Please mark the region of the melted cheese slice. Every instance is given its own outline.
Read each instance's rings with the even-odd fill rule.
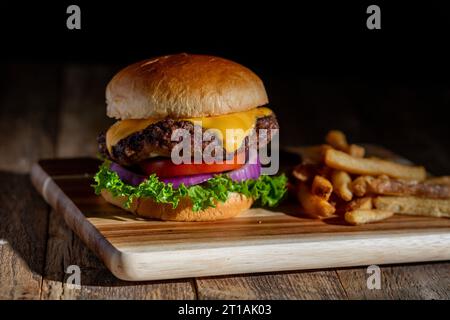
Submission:
[[[217,133],[228,153],[229,152],[235,152],[240,146],[245,138],[255,126],[257,119],[272,114],[272,110],[265,107],[261,107],[246,111],[211,117],[185,118],[179,120],[189,121],[202,126],[205,130],[212,129]],[[142,131],[151,124],[161,121],[161,119],[151,118],[146,119],[130,119],[119,121],[110,127],[106,134],[106,142],[107,148],[110,154],[113,146],[117,144],[121,140],[136,132]],[[227,129],[232,129],[233,131],[227,133]]]

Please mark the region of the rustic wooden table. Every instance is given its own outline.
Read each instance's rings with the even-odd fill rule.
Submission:
[[[117,280],[83,244],[37,193],[31,185],[28,174],[31,164],[40,158],[83,156],[96,154],[95,136],[113,122],[105,117],[104,87],[118,67],[90,65],[7,65],[0,67],[0,204],[0,298],[5,299],[450,299],[450,262],[412,264],[381,267],[382,281],[381,290],[368,290],[366,284],[367,273],[365,267],[310,271],[258,274],[133,283]],[[309,91],[307,97],[283,95],[283,89],[275,79],[269,82],[269,93],[284,112],[279,112],[279,119],[287,134],[283,140],[288,143],[308,143],[321,141],[324,131],[339,122],[342,128],[363,139],[373,137],[369,132],[377,127],[368,112],[353,112],[350,104],[342,100],[342,92],[324,98],[321,91]],[[416,130],[393,131],[387,127],[377,134],[379,140],[370,142],[384,143],[415,161],[429,160],[432,168],[440,173],[450,170],[448,139],[437,141],[433,138],[446,133],[439,125],[421,129],[415,117],[407,115],[409,125]],[[321,126],[311,120],[322,117],[316,107],[304,111],[304,119],[292,118],[292,101],[312,102],[317,106],[331,104],[344,106],[335,115],[325,119]],[[80,265],[82,289],[71,288],[65,284],[67,265]],[[413,101],[411,94],[401,94],[387,102],[395,105],[404,98]],[[366,91],[356,86],[349,88],[361,96]],[[421,148],[422,153],[416,153],[412,141]],[[391,113],[391,122],[399,118]],[[407,145],[401,150],[397,150],[400,145]],[[299,91],[295,88],[291,88],[296,95]]]

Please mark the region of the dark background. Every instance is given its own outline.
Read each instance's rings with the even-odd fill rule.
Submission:
[[[309,144],[322,142],[324,134],[331,128],[344,129],[351,141],[376,143],[387,147],[419,163],[425,164],[434,174],[450,173],[450,130],[448,112],[450,101],[449,57],[450,11],[443,4],[426,2],[416,3],[405,2],[396,4],[380,2],[340,3],[317,2],[313,5],[300,3],[296,5],[290,2],[214,2],[170,3],[166,5],[152,2],[126,1],[120,3],[79,1],[52,3],[31,2],[27,3],[5,1],[0,4],[0,21],[2,69],[1,88],[3,95],[17,88],[17,83],[30,83],[21,79],[35,78],[57,83],[67,65],[85,69],[108,65],[108,72],[96,86],[99,98],[102,99],[107,80],[122,67],[137,60],[163,54],[185,52],[218,55],[240,62],[255,71],[265,82],[271,106],[277,113],[282,130],[281,140],[285,144]],[[82,30],[67,30],[65,24],[67,16],[65,12],[68,4],[80,4],[81,10]],[[366,7],[375,3],[381,7],[381,30],[367,30],[366,25]],[[27,86],[20,88],[21,95],[40,93]],[[10,108],[1,116],[9,116],[15,107],[2,104],[2,108]]]

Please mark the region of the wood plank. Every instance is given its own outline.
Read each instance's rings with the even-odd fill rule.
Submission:
[[[52,211],[50,217],[49,236],[42,294],[42,299],[193,299],[195,295],[193,282],[189,280],[130,283],[122,281],[113,276],[105,266],[80,240],[68,227],[61,216]],[[91,68],[75,65],[71,65],[65,70],[64,77],[63,103],[61,109],[61,123],[57,146],[57,156],[66,157],[82,155],[96,156],[97,151],[96,136],[114,121],[105,116],[106,109],[104,98],[104,91],[107,83],[114,73],[110,67],[102,66],[95,66]],[[67,275],[63,272],[72,264],[80,266],[82,289],[78,289],[66,284]],[[90,172],[97,169],[97,162],[88,161],[82,164]],[[53,174],[57,174],[62,170],[56,164]]]
[[[0,176],[0,188],[0,239],[0,299],[40,299],[41,286],[47,236],[48,206],[31,184],[27,174],[32,163],[43,157],[53,157],[57,123],[57,108],[59,100],[59,67],[51,65],[10,65],[0,67],[1,72],[0,113]]]
[[[366,268],[355,268],[341,269],[337,270],[340,280],[350,300],[351,299],[450,299],[450,262],[443,262],[441,263],[432,263],[426,264],[422,263],[416,264],[397,266],[380,266],[381,274],[381,289],[368,290],[366,282],[368,276]]]
[[[443,260],[450,259],[450,220],[425,217],[398,216],[373,224],[350,226],[335,218],[326,220],[308,219],[301,215],[298,204],[294,201],[286,201],[274,211],[258,208],[253,208],[233,219],[201,223],[187,223],[139,219],[109,204],[104,199],[93,194],[90,178],[85,177],[86,170],[80,167],[78,173],[73,176],[64,175],[51,177],[45,173],[54,162],[41,161],[33,170],[32,178],[37,188],[52,206],[58,209],[72,229],[91,247],[117,277],[127,280],[144,280],[259,272],[325,268],[361,265]]]
[[[341,286],[336,272],[323,270],[324,271],[310,271],[290,273],[288,272],[264,274],[249,274],[237,276],[212,277],[204,278],[197,278],[196,281],[199,299],[262,299],[322,299],[326,300],[337,299],[346,299],[347,297],[345,292]]]
[[[0,299],[39,299],[41,290],[41,277],[43,269],[45,253],[45,245],[47,234],[48,206],[34,188],[30,185],[29,176],[24,174],[2,172],[0,174],[0,200],[1,204],[0,209]]]

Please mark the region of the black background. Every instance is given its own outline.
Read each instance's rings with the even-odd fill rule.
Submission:
[[[240,62],[255,71],[265,82],[271,106],[277,113],[282,129],[282,142],[286,144],[320,143],[327,130],[337,128],[345,130],[351,141],[360,141],[382,144],[417,162],[426,164],[433,172],[441,174],[448,170],[450,161],[450,128],[448,115],[450,106],[449,52],[450,12],[444,4],[428,2],[361,2],[357,3],[317,2],[310,4],[277,1],[173,2],[165,4],[140,1],[123,1],[119,3],[90,1],[50,2],[7,2],[0,3],[1,58],[5,64],[20,63],[56,64],[83,63],[88,67],[95,64],[111,64],[120,68],[137,60],[163,54],[183,52],[218,55]],[[66,9],[69,4],[78,4],[81,8],[82,30],[66,29]],[[366,25],[366,7],[375,3],[381,7],[381,30],[367,30]]]
[[[300,73],[304,76],[311,75],[353,75],[385,78],[388,71],[390,77],[408,78],[426,74],[445,81],[449,67],[447,38],[450,30],[450,13],[447,7],[441,3],[426,2],[418,3],[404,2],[388,3],[378,2],[342,3],[318,1],[313,4],[295,4],[290,1],[228,1],[224,2],[204,1],[162,2],[136,1],[88,1],[28,2],[6,1],[1,4],[2,55],[9,60],[22,60],[42,62],[67,62],[74,61],[90,63],[127,63],[153,55],[181,52],[216,54],[225,56],[266,72],[277,73]],[[68,30],[66,26],[66,7],[71,4],[79,4],[82,12],[82,30]],[[382,30],[368,30],[366,26],[366,10],[369,4],[379,4],[382,12]]]

